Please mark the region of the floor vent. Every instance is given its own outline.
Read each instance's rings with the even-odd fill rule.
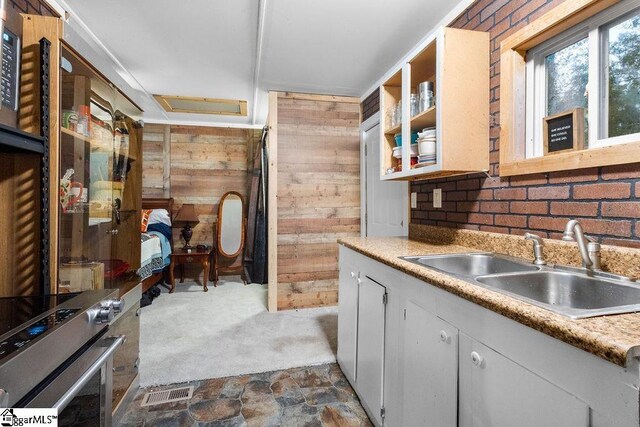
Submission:
[[[194,388],[192,385],[188,387],[183,387],[159,391],[146,393],[143,398],[141,406],[143,407],[179,401],[189,399],[192,397]]]

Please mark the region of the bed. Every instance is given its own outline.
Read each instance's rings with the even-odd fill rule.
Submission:
[[[164,281],[165,275],[168,271],[170,260],[170,255],[173,251],[173,240],[170,225],[168,228],[168,232],[160,228],[154,229],[152,216],[147,232],[141,232],[141,266],[138,273],[142,279],[142,292],[146,291],[158,283]],[[142,200],[142,210],[150,210],[163,209],[167,211],[170,218],[173,207],[173,198],[146,198]]]

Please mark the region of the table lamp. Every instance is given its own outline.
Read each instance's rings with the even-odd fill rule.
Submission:
[[[181,232],[183,239],[184,237],[185,243],[183,250],[190,253],[193,248],[189,243],[193,232],[191,228],[191,223],[198,223],[199,219],[196,213],[194,204],[183,204],[179,210],[178,213],[174,219],[174,222],[182,222],[187,224],[184,227]]]

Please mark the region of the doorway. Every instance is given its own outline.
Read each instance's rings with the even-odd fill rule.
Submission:
[[[361,201],[361,232],[363,237],[375,237],[408,236],[409,213],[408,196],[409,187],[407,182],[385,181],[380,179],[381,169],[380,146],[380,114],[376,113],[361,124],[360,130],[361,134]]]

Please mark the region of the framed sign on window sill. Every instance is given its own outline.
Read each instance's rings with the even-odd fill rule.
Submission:
[[[551,155],[564,152],[580,150],[584,149],[584,109],[580,108],[574,108],[574,109],[543,118],[543,142],[544,156]]]

